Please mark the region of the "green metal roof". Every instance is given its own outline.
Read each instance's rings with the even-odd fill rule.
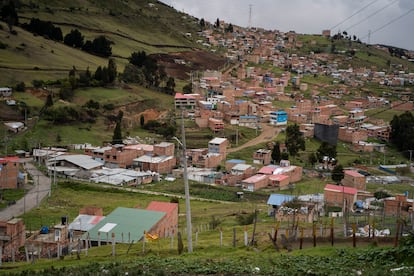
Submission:
[[[102,220],[88,232],[90,241],[98,241],[98,232],[100,232],[100,239],[102,242],[106,242],[107,236],[110,243],[112,240],[112,233],[115,233],[115,239],[117,243],[128,243],[133,241],[135,243],[139,241],[143,237],[144,231],[150,232],[151,228],[167,213],[156,211],[151,211],[142,209],[118,207],[111,213]],[[86,240],[87,233],[82,236]],[[123,241],[122,238],[122,232],[123,234]]]

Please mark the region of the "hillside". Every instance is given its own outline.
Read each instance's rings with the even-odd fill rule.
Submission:
[[[21,1],[17,9],[20,25],[29,22],[31,18],[38,18],[44,21],[49,21],[55,26],[60,28],[64,37],[73,29],[78,29],[82,34],[85,40],[92,40],[98,36],[103,35],[111,41],[112,55],[118,67],[118,71],[122,71],[132,52],[143,51],[149,54],[161,53],[166,54],[186,51],[190,55],[197,46],[193,38],[198,30],[198,20],[192,17],[178,12],[162,3],[156,1],[152,4],[148,1],[141,0],[129,1],[70,1]],[[88,67],[93,71],[99,66],[103,66],[107,63],[106,59],[92,55],[78,49],[67,46],[60,42],[56,42],[30,33],[18,26],[13,27],[17,35],[10,34],[6,24],[2,21],[0,29],[0,40],[4,45],[0,51],[0,85],[13,85],[22,80],[28,84],[34,79],[53,80],[59,78],[66,77],[69,70],[74,66],[80,70],[84,70]],[[209,54],[208,60],[214,59],[213,55]],[[192,33],[191,37],[184,35],[186,33]],[[209,64],[203,68],[209,69]]]

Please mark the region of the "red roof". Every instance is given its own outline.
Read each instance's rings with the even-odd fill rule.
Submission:
[[[269,179],[272,180],[278,181],[282,181],[290,177],[287,176],[282,174],[276,174],[278,175],[273,175],[269,176]]]
[[[344,170],[344,173],[349,175],[353,177],[363,177],[365,176],[355,171],[349,170]]]
[[[353,195],[357,194],[357,189],[352,187],[342,186],[331,184],[326,184],[324,191],[342,192],[347,194],[351,194]]]
[[[4,157],[0,158],[0,163],[4,163],[3,164],[5,163],[12,162],[19,162],[20,158],[16,156],[6,156],[8,157]]]
[[[146,209],[146,210],[155,211],[165,212],[168,214],[172,213],[174,210],[178,208],[178,203],[161,202],[157,201],[153,201],[151,202],[150,202]]]
[[[175,99],[189,99],[187,98],[191,99],[195,99],[196,98],[192,95],[189,95],[180,93],[176,93],[175,95]]]

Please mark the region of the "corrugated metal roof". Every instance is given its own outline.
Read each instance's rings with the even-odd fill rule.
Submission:
[[[347,194],[351,194],[353,195],[357,194],[357,189],[352,187],[342,186],[331,184],[326,184],[324,191],[342,192]]]
[[[174,158],[173,156],[151,156],[146,155],[133,159],[133,161],[138,162],[155,163],[159,163],[164,162],[170,160]]]
[[[210,139],[209,144],[220,144],[226,141],[228,139],[224,138],[215,138],[211,140]]]
[[[59,161],[64,160],[84,169],[88,170],[102,166],[102,163],[99,162],[95,160],[90,156],[86,155],[62,155],[55,158],[55,160]]]
[[[98,223],[103,219],[106,217],[104,216],[97,216],[81,214],[75,218],[73,222],[69,224],[69,230],[83,231],[85,232],[90,230],[91,229]]]
[[[267,202],[267,204],[272,205],[280,206],[281,205],[285,202],[287,202],[292,201],[295,197],[290,195],[280,194],[271,194]]]
[[[109,241],[111,241],[113,232],[115,235],[115,241],[118,243],[126,243],[131,242],[135,243],[142,239],[144,231],[150,232],[154,225],[158,222],[165,216],[165,212],[154,211],[132,208],[118,207],[111,213],[98,223],[96,226],[89,230],[89,239],[92,241],[98,241],[98,232],[100,232],[100,240],[105,242],[108,234]],[[87,234],[83,234],[83,238],[86,240]],[[122,239],[122,232],[123,234],[123,242]],[[129,236],[130,241],[127,240]]]

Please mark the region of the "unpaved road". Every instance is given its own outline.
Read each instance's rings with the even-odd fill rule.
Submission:
[[[253,146],[262,143],[274,140],[276,138],[280,131],[280,127],[271,126],[266,123],[262,123],[261,126],[261,132],[258,136],[244,144],[238,147],[227,149],[227,153],[230,153],[238,151],[244,148]]]

